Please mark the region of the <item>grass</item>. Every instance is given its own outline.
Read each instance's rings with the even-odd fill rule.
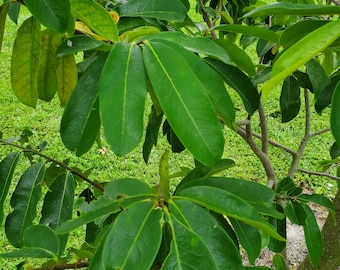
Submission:
[[[11,50],[15,38],[17,26],[7,19],[3,47],[0,56],[1,63],[0,68],[0,104],[2,104],[0,118],[0,129],[3,133],[3,138],[9,138],[17,136],[26,128],[33,130],[33,135],[30,141],[34,147],[42,141],[48,141],[48,146],[43,150],[45,154],[59,160],[70,159],[70,165],[86,170],[92,168],[91,179],[104,182],[119,178],[131,177],[141,179],[153,185],[158,183],[158,161],[165,150],[169,148],[164,137],[160,137],[158,145],[152,152],[149,164],[145,166],[141,152],[141,147],[136,148],[132,153],[123,157],[117,157],[111,151],[101,154],[96,144],[91,150],[82,157],[78,158],[63,146],[59,133],[59,127],[62,111],[56,98],[49,103],[40,102],[35,110],[21,104],[12,92],[10,84],[10,60]],[[240,137],[234,132],[230,130],[225,130],[226,143],[223,157],[233,159],[238,165],[222,174],[226,176],[235,177],[265,183],[266,178],[260,162]],[[304,116],[302,110],[297,118],[286,124],[280,123],[280,119],[273,116],[279,109],[278,99],[279,95],[279,89],[263,101],[266,113],[269,129],[269,138],[287,146],[293,149],[297,149],[299,141],[304,136]],[[308,145],[304,157],[301,162],[301,167],[317,172],[320,161],[329,159],[329,149],[333,141],[330,132],[312,139]],[[336,184],[330,180],[314,176],[308,176],[301,174],[297,174],[296,180],[303,186],[314,189],[318,193],[326,194],[331,197],[336,191]],[[270,153],[279,178],[285,178],[290,161],[290,156],[282,150],[270,147]],[[170,162],[171,174],[179,171],[181,167],[193,167],[193,160],[187,151],[181,154],[171,154]],[[329,113],[327,109],[321,117],[313,111],[312,131],[323,129],[329,125]],[[0,233],[0,245],[1,253],[10,249],[2,227]],[[28,163],[23,163],[19,170],[15,175],[11,189],[12,193],[18,180]],[[0,259],[1,269],[14,269],[14,262]],[[13,149],[3,146],[0,150],[0,160]],[[82,243],[76,238],[83,233],[78,231],[71,241],[77,245]],[[238,106],[242,106],[238,97],[230,90],[232,96]],[[83,183],[78,185],[77,196],[87,185]],[[244,118],[244,111],[239,110],[237,120]],[[103,139],[103,146],[108,149],[110,148]],[[8,206],[6,213],[11,211]],[[19,24],[23,21],[22,17]]]

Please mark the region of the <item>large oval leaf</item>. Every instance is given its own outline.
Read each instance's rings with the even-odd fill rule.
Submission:
[[[202,240],[208,249],[218,269],[232,269],[239,270],[243,269],[242,262],[238,249],[234,242],[225,231],[220,224],[217,223],[216,220],[208,211],[201,207],[188,201],[175,199],[169,202],[171,213],[180,221],[187,226],[194,232],[201,237]]]
[[[13,90],[15,94],[22,103],[35,108],[38,98],[37,79],[37,74],[39,66],[40,50],[40,24],[32,17],[27,19],[19,29],[13,47],[11,66],[11,81]]]
[[[74,178],[71,174],[67,172],[62,174],[57,177],[49,188],[49,192],[46,194],[42,210],[42,216],[40,220],[40,224],[45,224],[55,230],[59,225],[68,220],[72,218],[73,205],[75,184]],[[67,235],[59,236],[60,248],[59,252],[57,253],[60,257],[66,245],[67,239]]]
[[[25,0],[24,2],[34,17],[42,24],[48,28],[54,31],[62,34],[65,33],[68,26],[69,21],[71,12],[70,4],[69,0],[43,0],[45,1],[37,0]]]
[[[318,98],[320,92],[321,92],[329,85],[331,81],[328,77],[324,69],[320,63],[313,59],[309,60],[306,64],[307,73],[311,82],[313,89],[314,94],[316,99]]]
[[[160,208],[155,209],[155,204],[152,202],[140,202],[130,206],[127,210],[121,213],[117,218],[110,230],[105,241],[102,253],[102,260],[107,270],[122,269],[129,269],[133,270],[150,269],[151,266],[156,256],[161,243],[162,231],[161,221],[162,215]]]
[[[149,17],[164,20],[172,21],[177,22],[181,22],[185,20],[186,14],[186,8],[180,0],[173,0],[169,1],[169,0],[164,1],[152,0],[145,1],[133,0],[129,0],[119,7],[119,13],[121,17]]]
[[[147,90],[146,78],[144,68],[142,56],[140,49],[137,45],[123,42],[118,42],[111,51],[103,68],[100,80],[99,91],[100,109],[105,135],[108,142],[111,146],[113,150],[117,155],[122,156],[133,150],[140,142],[143,132],[144,126],[143,122],[145,101]]]
[[[44,178],[45,172],[45,165],[41,162],[34,165],[28,168],[21,178],[12,196],[11,201],[11,205],[14,209],[12,213],[8,215],[6,220],[5,229],[6,235],[10,243],[15,247],[22,247],[23,243],[23,233],[25,229],[32,225],[32,223],[36,215],[36,207],[41,196],[41,184]]]
[[[273,66],[271,78],[263,87],[262,92],[262,96],[267,96],[272,89],[284,79],[292,73],[301,66],[305,64],[317,54],[326,48],[334,41],[340,36],[340,20],[336,20],[329,23],[317,29],[304,37],[284,52],[280,56],[275,62]]]
[[[60,131],[61,137],[65,145],[69,150],[74,151],[79,156],[87,152],[91,147],[97,138],[100,127],[100,119],[98,99],[99,80],[101,71],[104,65],[107,54],[101,54],[88,69],[79,81],[76,88],[73,92],[62,117]]]
[[[301,102],[300,97],[300,86],[298,82],[294,77],[290,76],[284,80],[280,97],[280,106],[282,119],[282,123],[285,123],[290,121],[295,118],[298,114],[300,109]]]
[[[18,162],[20,155],[18,152],[13,152],[5,157],[1,162],[0,165],[0,224],[2,224],[4,212],[3,214],[3,205],[7,195],[10,186],[14,171]]]
[[[181,47],[154,41],[146,41],[143,50],[144,63],[156,95],[172,128],[181,141],[194,156],[198,160],[204,164],[209,166],[213,166],[219,161],[222,154],[224,145],[222,131],[220,123],[217,118],[208,94],[209,90],[197,76],[196,72],[199,68],[206,69],[204,61],[198,67],[197,62],[193,62],[196,66],[194,70],[190,62],[186,61],[187,56],[183,56],[184,52],[191,54]]]

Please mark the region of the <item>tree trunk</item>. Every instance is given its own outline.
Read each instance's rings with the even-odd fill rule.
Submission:
[[[317,265],[313,267],[310,262],[308,255],[304,260],[299,266],[297,270],[336,270],[340,269],[340,189],[339,189],[333,202],[335,207],[336,213],[336,226],[334,226],[334,221],[330,214],[328,215],[322,231],[323,245],[323,251],[322,256],[320,261]]]

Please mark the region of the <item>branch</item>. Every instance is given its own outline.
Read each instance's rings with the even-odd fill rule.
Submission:
[[[335,5],[340,6],[340,0],[332,0],[332,1]]]
[[[81,178],[86,182],[96,188],[102,191],[104,191],[104,190],[103,186],[99,184],[94,182],[78,171],[70,167],[64,163],[50,157],[38,151],[32,149],[26,148],[17,144],[8,142],[4,140],[0,139],[0,143],[1,145],[5,145],[17,148],[25,152],[31,153],[35,155],[39,156],[45,159],[46,160],[56,164],[75,175],[76,175]]]
[[[260,121],[261,134],[262,134],[261,138],[262,142],[262,151],[267,154],[268,154],[268,133],[266,117],[265,115],[263,106],[261,100],[258,109]]]
[[[340,177],[335,176],[327,173],[321,172],[316,172],[307,170],[300,168],[298,169],[297,170],[297,171],[307,174],[310,176],[313,175],[325,177],[327,177],[331,179],[340,181]]]
[[[204,4],[202,0],[197,0],[198,3],[200,7],[201,13],[202,11],[204,21],[206,22],[210,30],[212,38],[215,39],[217,39],[217,36],[215,31],[210,29],[214,26],[211,20],[210,19],[209,15],[205,12],[204,8]]]
[[[71,269],[75,269],[84,268],[89,266],[89,262],[85,261],[86,260],[81,260],[81,261],[71,264],[60,264],[52,266],[40,267],[42,268],[35,268],[31,270],[56,270]]]
[[[317,136],[330,131],[332,129],[328,128],[323,129],[312,133],[311,132],[310,137],[312,137]]]

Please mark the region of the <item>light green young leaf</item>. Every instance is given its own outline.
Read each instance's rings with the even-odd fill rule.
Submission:
[[[100,74],[105,62],[107,55],[104,53],[96,59],[96,61],[92,64],[81,78],[77,86],[73,92],[65,110],[61,121],[60,132],[63,142],[68,149],[75,152],[79,157],[90,149],[97,138],[101,124],[100,117],[98,99],[99,80]]]
[[[130,0],[125,2],[119,7],[119,13],[121,17],[149,17],[164,20],[176,22],[182,22],[186,17],[186,8],[180,0],[163,1],[153,0],[144,1],[134,0]]]
[[[267,5],[264,5],[251,11],[247,13],[243,16],[244,18],[251,17],[255,18],[256,17],[274,15],[297,15],[302,16],[321,15],[330,14],[328,15],[336,14],[340,13],[340,6],[326,5],[299,4],[282,2],[278,2],[280,3],[275,3]]]
[[[0,6],[0,54],[1,52],[2,44],[4,32],[6,19],[7,13],[9,9],[10,3],[4,3],[4,4]]]
[[[162,225],[161,227],[162,212],[159,208],[155,208],[155,202],[145,201],[133,204],[119,215],[109,231],[105,241],[102,253],[102,260],[104,263],[105,269],[132,269],[130,270],[150,269],[160,247],[162,235]]]
[[[13,47],[11,66],[11,80],[13,91],[20,101],[24,104],[35,108],[38,98],[37,77],[37,73],[39,68],[40,48],[40,24],[33,17],[29,17],[19,29]]]
[[[63,34],[66,32],[71,14],[70,2],[67,0],[43,0],[45,1],[37,0],[25,0],[24,2],[32,14],[38,21],[49,29],[58,33]]]
[[[262,90],[262,94],[265,98],[273,88],[297,69],[306,63],[311,59],[317,54],[328,47],[333,41],[340,37],[340,20],[336,20],[329,23],[317,29],[304,37],[292,46],[282,53],[278,59],[274,63],[272,71],[271,79],[265,83]]]
[[[93,0],[70,0],[72,11],[77,18],[83,22],[92,30],[96,33],[109,40],[110,41],[114,42],[118,41],[118,31],[117,27],[109,13],[103,8],[100,4]]]
[[[44,178],[45,172],[45,164],[42,162],[30,166],[22,176],[12,196],[10,203],[12,208],[14,208],[13,212],[7,216],[5,225],[5,229],[6,235],[10,243],[15,247],[22,247],[24,243],[23,240],[23,234],[25,229],[31,226],[34,219],[36,215],[36,207],[38,203],[41,196],[41,185]]]
[[[13,174],[19,159],[20,155],[21,154],[17,152],[13,152],[6,156],[0,163],[0,223],[1,225],[3,220],[4,214],[3,209],[3,205],[9,190],[10,185],[12,180]]]
[[[142,56],[140,49],[136,44],[123,42],[118,42],[113,48],[110,53],[103,68],[99,85],[99,95],[100,109],[105,135],[108,142],[111,145],[113,152],[120,156],[122,156],[132,151],[139,143],[143,134],[144,126],[143,117],[144,119],[144,109],[147,90],[147,85]]]
[[[223,150],[224,142],[221,125],[213,108],[211,99],[208,93],[211,89],[220,93],[219,89],[206,88],[206,86],[197,75],[196,71],[201,68],[206,70],[206,64],[194,60],[188,62],[188,58],[195,55],[185,55],[185,53],[191,54],[179,46],[170,42],[152,41],[148,41],[144,43],[143,52],[144,63],[153,88],[165,114],[173,130],[181,141],[197,160],[208,166],[213,166],[220,160]],[[209,79],[208,83],[214,83],[214,80]],[[216,97],[215,93],[211,93]],[[221,102],[221,100],[216,101]]]

